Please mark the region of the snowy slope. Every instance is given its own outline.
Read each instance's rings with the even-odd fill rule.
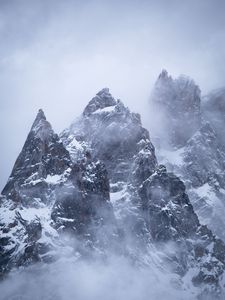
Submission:
[[[186,192],[184,183],[175,175],[157,162],[154,147],[150,139],[148,131],[142,126],[140,115],[133,113],[119,100],[114,99],[106,87],[98,93],[87,105],[82,115],[58,136],[53,131],[43,112],[39,111],[22,150],[16,162],[9,179],[2,193],[0,209],[0,224],[1,234],[0,243],[1,259],[0,264],[2,277],[10,276],[14,282],[19,277],[23,284],[30,270],[34,273],[48,270],[51,274],[48,281],[52,282],[52,277],[58,269],[60,279],[64,277],[62,265],[69,269],[73,266],[78,272],[87,267],[90,273],[92,264],[99,264],[103,274],[114,274],[115,267],[121,271],[127,272],[128,280],[133,280],[132,274],[146,274],[146,280],[134,282],[134,286],[139,291],[137,284],[144,282],[155,285],[156,281],[165,286],[161,289],[157,288],[147,294],[156,298],[167,294],[167,289],[175,299],[193,299],[200,295],[204,299],[205,295],[224,297],[223,276],[225,268],[225,245],[205,226],[201,225]],[[171,156],[179,168],[185,158],[183,148]],[[76,284],[80,282],[75,274],[71,272]],[[140,291],[140,297],[144,300],[147,296]],[[2,284],[5,295],[10,294]],[[94,278],[102,279],[94,271]],[[32,287],[32,279],[27,280]],[[124,297],[130,294],[127,289]],[[117,286],[119,281],[112,281]],[[195,95],[199,90],[193,89]],[[205,191],[198,190],[199,195]],[[30,288],[25,292],[29,295]],[[188,87],[194,84],[189,82]]]
[[[166,146],[163,141],[165,135],[170,136],[171,131],[164,126],[164,131],[154,132],[162,142],[157,155],[160,162],[164,164],[182,178],[187,186],[190,199],[197,213],[201,223],[208,225],[221,239],[225,240],[225,230],[221,230],[225,225],[225,200],[224,196],[225,182],[224,172],[225,166],[225,153],[223,145],[223,133],[224,111],[223,106],[225,102],[224,91],[223,89],[215,91],[204,97],[201,106],[199,91],[196,95],[193,91],[198,88],[190,79],[186,77],[186,84],[184,84],[185,76],[181,83],[179,78],[174,80],[166,73],[162,81],[161,75],[156,83],[151,101],[156,105],[158,109],[164,111],[163,119],[161,118],[162,123],[167,124],[172,118],[178,127],[173,126],[173,138],[169,139]],[[181,121],[181,117],[188,113],[189,115],[189,120],[195,124],[196,116],[198,114],[198,125],[186,139],[186,128],[189,128],[189,124],[184,117]],[[174,137],[179,138],[181,134],[185,137],[185,142],[181,146],[180,142],[174,143]],[[177,101],[184,103],[177,106]],[[181,87],[175,89],[178,84]],[[179,90],[183,91],[182,96]],[[169,80],[170,85],[166,84]],[[199,113],[202,109],[203,113]]]

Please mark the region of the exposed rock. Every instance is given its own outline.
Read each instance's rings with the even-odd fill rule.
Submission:
[[[106,169],[103,164],[92,159],[90,153],[86,152],[83,160],[73,163],[68,152],[63,145],[57,134],[54,133],[50,124],[46,119],[42,110],[40,110],[32,126],[24,146],[16,162],[9,179],[2,193],[0,209],[0,230],[1,234],[0,247],[1,260],[0,269],[2,276],[13,267],[25,265],[39,261],[53,261],[57,255],[59,247],[64,248],[63,242],[59,236],[64,232],[70,232],[72,236],[91,240],[100,245],[100,236],[103,244],[108,242],[116,231],[114,215],[109,199],[109,183]],[[112,229],[104,231],[104,238],[97,233],[97,229],[110,224]]]
[[[160,129],[155,131],[160,139],[167,139],[167,143],[174,148],[184,146],[187,141],[195,132],[200,127],[201,123],[200,100],[201,95],[199,87],[195,84],[193,80],[183,75],[175,79],[168,75],[167,71],[163,70],[155,84],[151,97],[151,109],[155,110],[155,115],[160,118],[161,124],[159,125]]]
[[[4,274],[12,268],[37,262],[50,262],[68,251],[74,257],[95,257],[96,252],[101,257],[105,258],[109,252],[126,256],[135,264],[147,267],[164,265],[168,272],[178,275],[190,285],[196,285],[201,295],[206,293],[214,295],[222,291],[221,279],[225,268],[225,245],[207,227],[201,225],[186,192],[184,183],[180,179],[157,162],[154,147],[151,142],[148,131],[142,127],[140,116],[132,112],[119,100],[115,100],[106,87],[91,100],[80,117],[58,137],[53,131],[41,110],[39,112],[13,170],[9,180],[3,191],[0,208],[0,221],[1,237],[0,241],[1,261],[1,273]],[[164,71],[160,76],[158,86],[164,82],[171,91],[171,102],[174,96],[175,91],[179,91],[179,97],[174,97],[178,110],[178,120],[181,120],[182,110],[187,108],[188,101],[188,114],[182,120],[185,126],[189,126],[189,117],[193,114],[192,125],[182,138],[180,135],[177,124],[174,120],[170,128],[172,145],[182,145],[188,141],[191,154],[184,157],[188,165],[194,146],[197,154],[205,158],[196,144],[206,143],[210,149],[215,140],[213,130],[206,124],[200,130],[201,134],[194,137],[195,141],[189,138],[199,126],[199,90],[193,82],[184,78],[174,81]],[[189,168],[190,176],[198,178],[198,165]],[[171,114],[173,110],[170,102],[168,110]],[[204,182],[209,177],[201,176]],[[70,242],[65,242],[68,235]],[[177,129],[178,135],[174,134]],[[162,100],[164,104],[165,96]]]
[[[217,136],[218,136],[218,141],[221,145],[221,146],[225,147],[225,138],[224,134],[225,120],[225,88],[220,88],[222,89],[218,89],[211,92],[207,95],[203,97],[202,102],[202,112],[204,116],[205,119],[208,120],[215,131]]]
[[[120,101],[115,101],[107,90],[103,92],[104,97],[98,96],[89,103],[81,117],[62,133],[61,137],[71,154],[77,153],[75,149],[79,143],[78,147],[83,147],[83,152],[89,149],[93,156],[102,160],[106,166],[109,175],[111,188],[111,199],[118,224],[126,239],[127,248],[136,247],[132,251],[136,260],[148,253],[148,246],[153,244],[165,254],[173,271],[185,276],[194,266],[198,266],[193,273],[193,282],[199,285],[208,283],[208,278],[211,278],[211,290],[219,290],[219,282],[224,266],[224,259],[222,254],[216,257],[214,251],[209,250],[219,243],[209,229],[203,230],[186,193],[184,183],[172,173],[168,173],[165,167],[158,166],[153,146],[150,141],[149,134],[142,126],[139,116],[130,112]],[[196,129],[199,125],[199,89],[189,80],[186,86],[181,78],[178,82],[183,84],[184,92],[188,86],[193,87],[193,101],[196,105],[195,113],[197,121]],[[173,242],[174,252],[169,255],[166,250],[167,244]],[[207,269],[208,274],[206,277],[206,262],[212,266],[211,271]],[[162,76],[168,82],[172,81],[165,72]],[[127,239],[132,234],[132,246]],[[184,138],[188,139],[194,129]],[[106,92],[108,97],[104,98]]]
[[[29,133],[23,148],[16,161],[8,181],[2,192],[2,194],[15,202],[19,203],[23,202],[24,205],[30,206],[35,205],[37,201],[47,202],[48,196],[48,184],[46,181],[47,176],[62,175],[71,165],[69,152],[64,147],[57,134],[54,133],[50,124],[47,120],[42,110],[39,111]]]
[[[179,79],[174,80],[164,71],[160,76],[156,83],[153,94],[153,100],[157,105],[158,109],[162,110],[164,115],[160,120],[163,125],[159,130],[159,141],[158,157],[159,161],[167,166],[169,170],[174,172],[181,177],[187,187],[187,192],[201,223],[206,224],[222,239],[225,241],[225,236],[224,231],[220,229],[225,227],[224,215],[225,213],[225,188],[224,184],[225,180],[224,174],[225,162],[225,153],[223,143],[224,138],[223,135],[224,122],[223,118],[224,112],[224,90],[217,90],[204,97],[201,108],[200,95],[198,89],[190,79],[186,79],[186,84]],[[166,146],[164,142],[164,137],[171,135],[171,129],[168,124],[171,120],[177,124],[181,131],[174,127],[173,132],[175,139],[169,139]],[[186,120],[186,115],[188,115],[189,121],[197,125],[192,128]],[[180,86],[183,87],[184,98],[180,95],[181,88],[174,88],[174,86]],[[184,105],[178,105],[177,100],[183,98]],[[179,143],[181,134],[184,138],[184,143]],[[191,129],[187,137],[186,132],[186,128]],[[200,112],[202,107],[203,114]],[[198,120],[197,124],[194,120]]]

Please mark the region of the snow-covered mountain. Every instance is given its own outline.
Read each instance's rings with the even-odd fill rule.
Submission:
[[[199,128],[201,124],[200,99],[200,89],[191,79],[186,76],[182,75],[175,79],[170,76],[166,70],[163,70],[156,81],[151,97],[152,110],[155,110],[154,113],[156,117],[160,119],[160,121],[156,123],[156,127],[154,129],[154,133],[158,133],[160,138],[161,132],[165,133],[163,139],[162,143],[166,146],[174,147],[175,148],[184,146],[187,141]]]
[[[106,263],[113,256],[128,259],[131,265],[138,270],[151,270],[163,285],[166,276],[170,286],[176,292],[172,299],[196,299],[197,295],[203,299],[217,297],[223,299],[224,295],[225,245],[205,225],[201,225],[187,194],[184,183],[173,173],[167,171],[166,167],[158,163],[148,132],[142,125],[140,115],[132,112],[119,100],[114,99],[106,87],[98,93],[87,105],[82,115],[58,136],[53,131],[43,112],[39,111],[22,150],[17,160],[7,183],[2,192],[0,211],[0,246],[1,258],[0,265],[2,278],[6,278],[16,269],[31,265],[52,265],[63,258],[69,258],[72,262],[100,260]],[[200,127],[199,90],[192,81],[186,83],[184,77],[180,81],[183,88],[189,90],[192,98],[187,97],[179,85],[179,90],[184,100],[194,104],[183,121],[187,123],[194,110],[193,126],[186,131],[184,138],[179,135],[178,141],[174,134],[177,124],[175,120],[170,129],[173,135],[171,146],[175,147],[175,140],[182,146],[188,141],[191,152],[196,142],[189,139],[197,139],[197,146],[201,140],[196,133],[192,138],[193,132],[199,128],[209,134],[208,124]],[[198,174],[194,167],[189,174]],[[207,138],[210,145],[213,133]],[[160,78],[164,80],[167,74],[163,73]],[[168,291],[165,285],[164,298]],[[142,293],[139,298],[147,299]],[[180,110],[187,106],[181,105]],[[186,156],[188,161],[188,150]]]
[[[225,166],[224,129],[224,108],[225,102],[224,89],[214,91],[200,101],[200,91],[197,85],[189,78],[184,76],[174,79],[164,70],[156,82],[151,99],[151,104],[154,110],[159,110],[161,113],[161,121],[164,125],[164,129],[154,133],[159,145],[158,156],[159,161],[167,166],[169,170],[173,170],[185,182],[190,199],[199,218],[202,224],[205,224],[216,233],[219,237],[225,241],[225,217],[225,179],[224,172]],[[168,136],[166,145],[164,136]],[[171,122],[172,130],[168,125]]]

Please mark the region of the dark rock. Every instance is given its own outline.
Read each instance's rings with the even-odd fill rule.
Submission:
[[[196,215],[185,191],[185,187],[182,181],[177,177],[171,173],[167,173],[166,168],[160,168],[144,182],[140,189],[142,208],[145,213],[149,229],[153,238],[158,241],[176,240],[180,238],[187,238],[194,235],[199,225],[198,219]]]
[[[44,202],[46,202],[48,197],[47,184],[45,181],[46,175],[59,175],[66,171],[70,165],[70,157],[68,152],[64,147],[58,136],[54,133],[50,124],[47,120],[42,110],[40,109],[32,126],[22,150],[17,159],[7,183],[2,192],[2,194],[18,203],[22,202],[27,206],[34,204],[34,198],[39,199]]]

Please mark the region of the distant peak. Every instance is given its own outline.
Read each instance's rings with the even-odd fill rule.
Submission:
[[[40,108],[38,111],[38,115],[42,116],[44,119],[45,117],[44,111]]]
[[[118,103],[117,102],[112,96],[109,91],[109,88],[103,88],[103,89],[99,91],[96,95],[88,104],[85,109],[83,113],[85,115],[89,115],[99,109],[103,109],[107,107],[114,106]]]
[[[169,75],[167,70],[166,69],[162,69],[162,70],[158,77],[158,80],[168,80],[169,78],[169,80],[173,78]]]
[[[166,69],[162,69],[161,73],[160,73],[159,77],[168,77],[168,71]]]

